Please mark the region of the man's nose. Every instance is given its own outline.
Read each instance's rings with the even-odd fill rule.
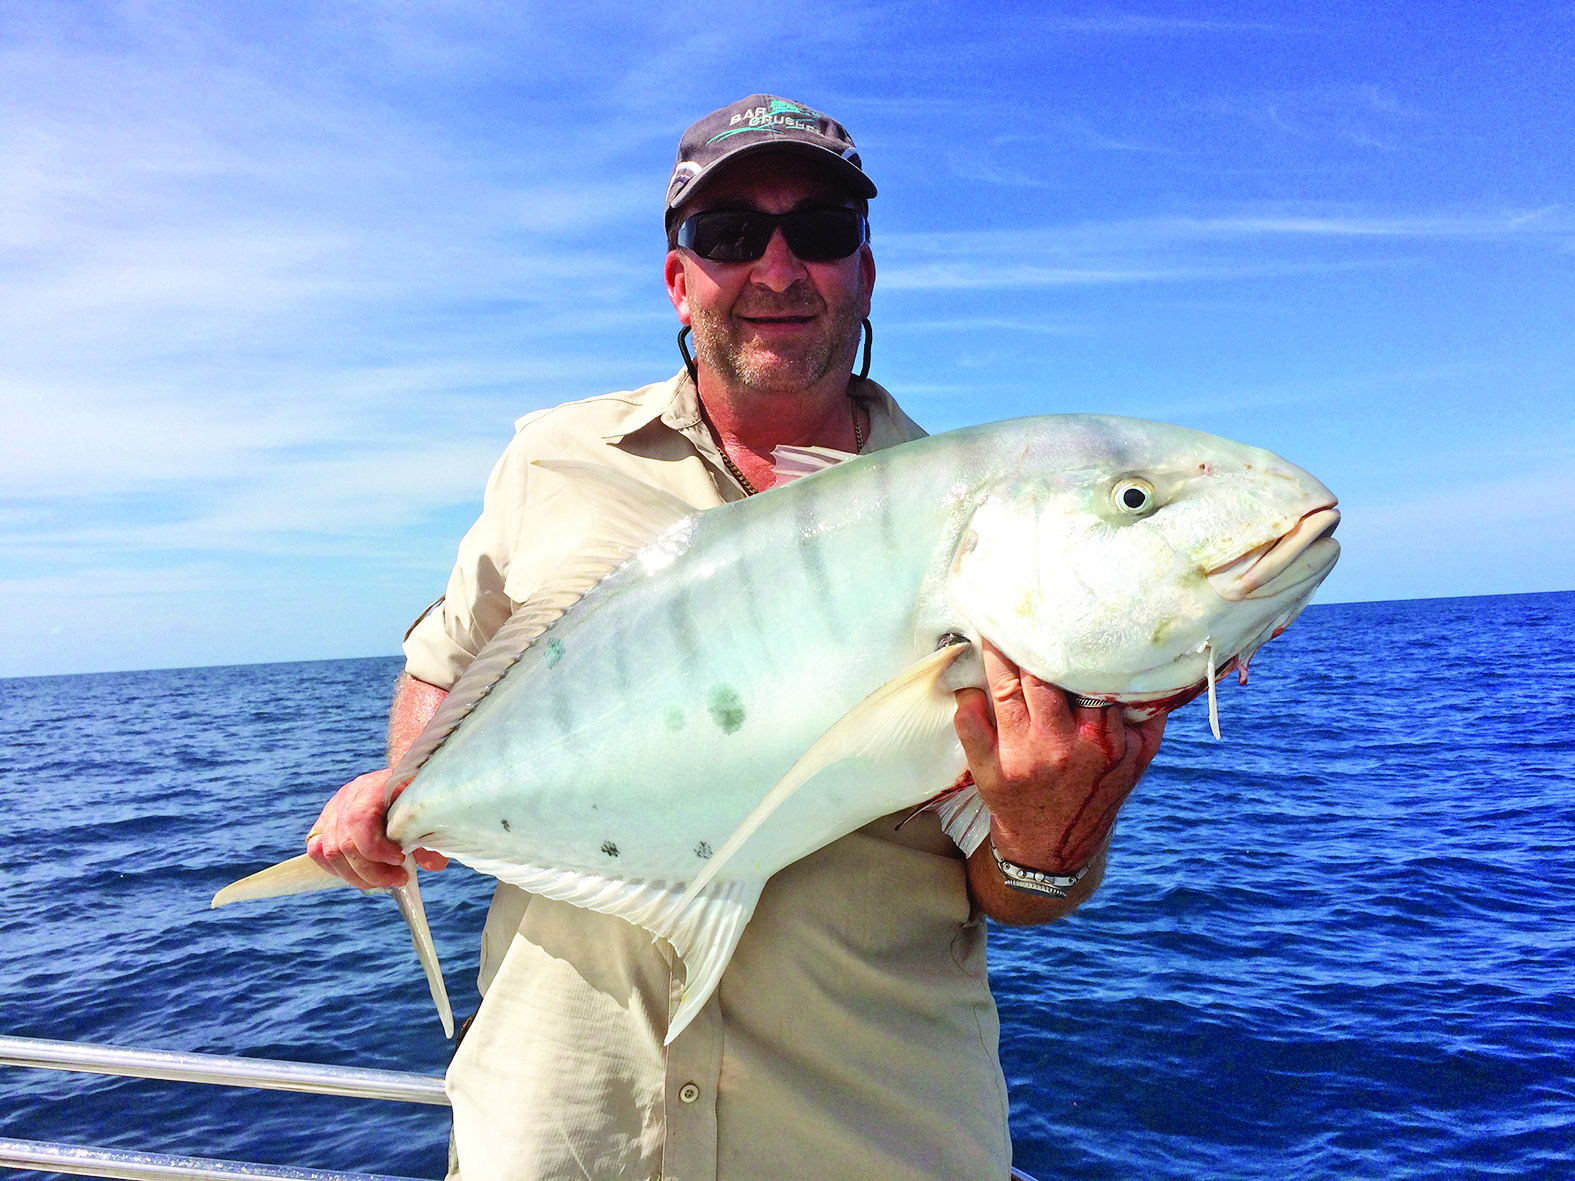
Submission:
[[[754,264],[751,276],[752,282],[781,293],[806,276],[807,270],[788,245],[782,227],[776,226],[764,252]]]

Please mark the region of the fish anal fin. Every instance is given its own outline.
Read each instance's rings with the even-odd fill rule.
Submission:
[[[669,1044],[693,1019],[716,988],[757,903],[765,880],[731,879],[712,883],[691,897],[684,890],[683,883],[622,879],[612,876],[560,868],[535,867],[468,857],[460,849],[450,854],[477,871],[500,878],[531,893],[624,919],[669,942],[685,964],[686,981],[680,1005],[673,1015],[666,1040]]]
[[[690,885],[686,899],[699,893],[777,809],[812,777],[833,764],[856,757],[879,761],[951,726],[956,706],[946,673],[960,656],[973,650],[969,643],[947,645],[919,659],[862,700],[809,747],[720,847]]]
[[[210,904],[213,909],[236,902],[305,893],[337,886],[350,886],[345,880],[321,868],[306,855],[302,854],[234,882],[217,892]]]

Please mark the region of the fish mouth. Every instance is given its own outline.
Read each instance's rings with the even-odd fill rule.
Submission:
[[[1292,528],[1280,537],[1208,572],[1208,581],[1223,598],[1234,601],[1269,598],[1312,582],[1315,586],[1329,571],[1339,554],[1339,544],[1331,536],[1340,521],[1340,513],[1332,502],[1305,513]]]

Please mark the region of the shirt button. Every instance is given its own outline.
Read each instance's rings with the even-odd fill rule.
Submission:
[[[698,1100],[700,1093],[700,1088],[695,1084],[691,1082],[683,1085],[679,1092],[680,1101],[686,1104],[691,1104]]]

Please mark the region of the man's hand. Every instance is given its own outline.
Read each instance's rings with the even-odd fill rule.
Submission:
[[[386,888],[404,884],[404,851],[387,837],[385,794],[389,768],[361,775],[340,789],[328,802],[307,836],[307,854],[320,866],[362,889]],[[389,760],[392,765],[407,751],[447,694],[445,690],[403,674],[396,685],[389,723]],[[427,850],[415,850],[416,863],[429,871],[445,868],[448,858]]]
[[[328,802],[307,837],[306,850],[313,861],[360,889],[387,888],[405,883],[404,851],[387,837],[383,795],[390,770],[384,769],[359,776],[340,789]],[[416,850],[417,864],[428,870],[443,869],[448,859],[427,850]]]
[[[1163,714],[1139,723],[1126,722],[1120,708],[1073,707],[1063,691],[1021,670],[986,641],[983,656],[990,690],[960,690],[955,725],[980,796],[992,813],[991,837],[1002,858],[1059,876],[1101,861],[1118,811],[1158,749],[1167,719]],[[1062,901],[1007,890],[987,846],[970,858],[969,879],[977,901],[993,918],[1016,922],[1047,921],[1065,914],[1091,894],[1100,874],[1091,874]]]

